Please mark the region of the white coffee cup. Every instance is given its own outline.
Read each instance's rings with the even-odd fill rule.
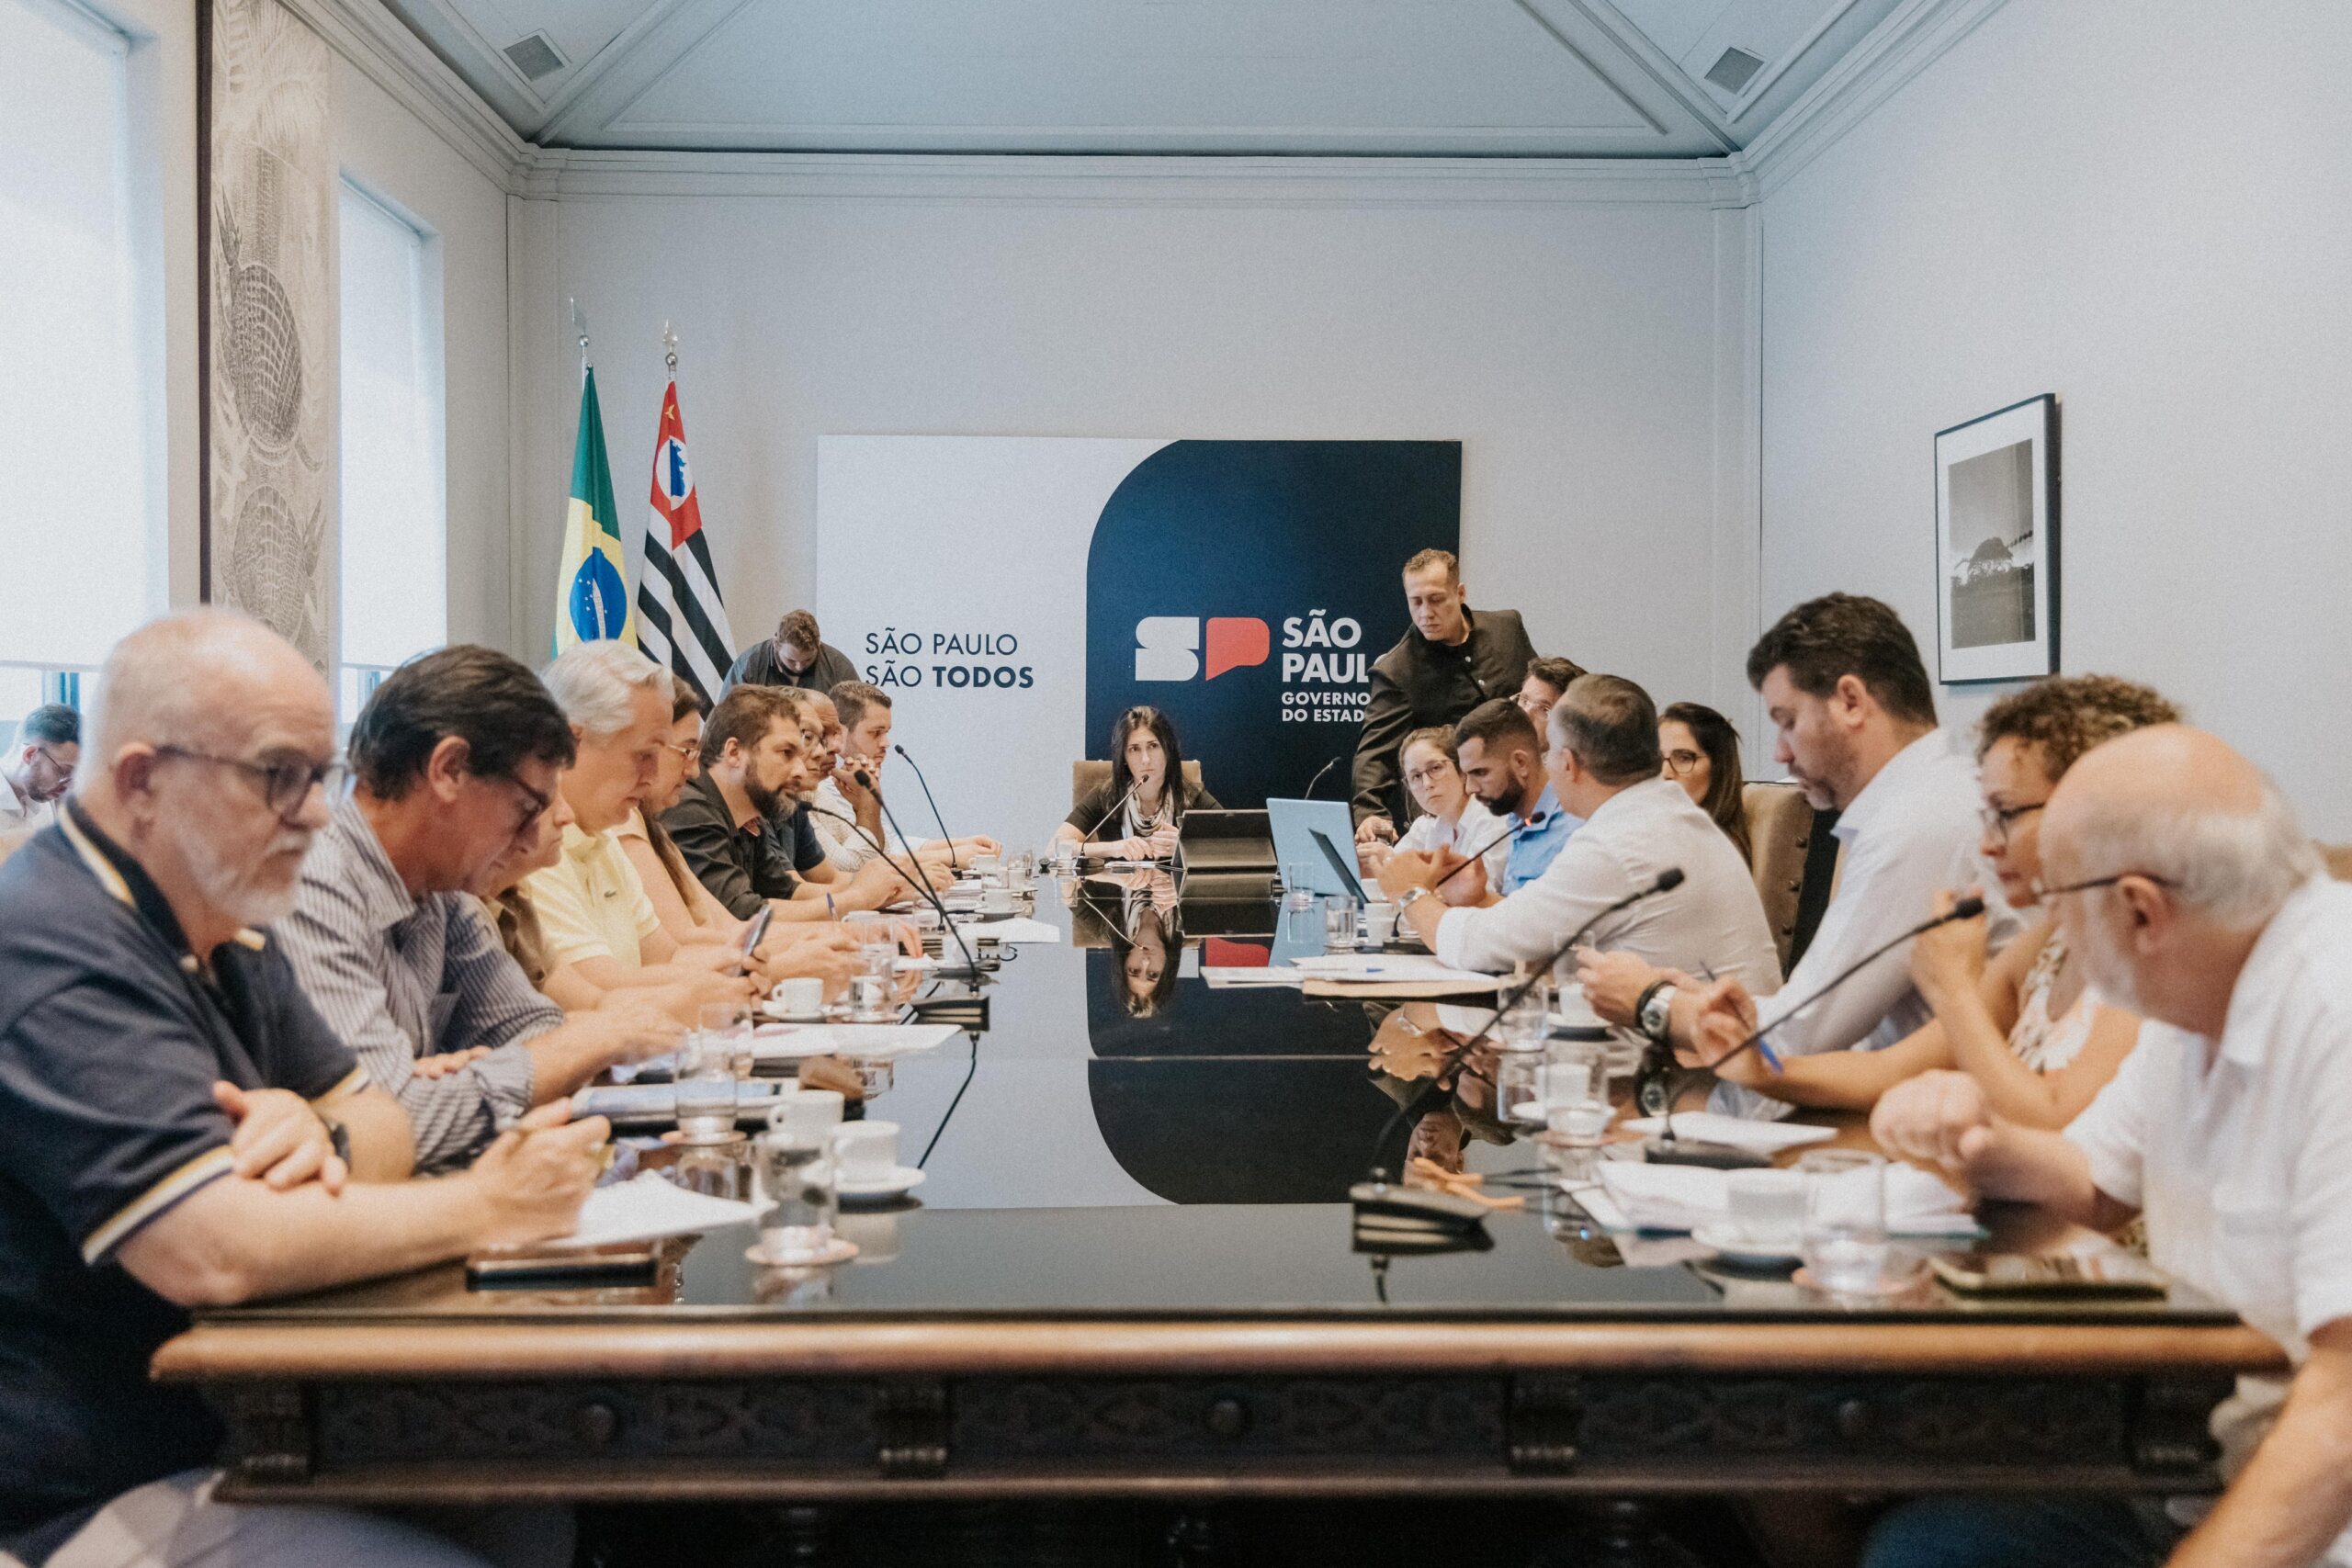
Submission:
[[[823,1001],[823,981],[815,976],[784,979],[774,989],[772,996],[781,1011],[792,1019],[808,1019],[821,1016]]]
[[[1751,1240],[1794,1243],[1803,1232],[1805,1203],[1804,1178],[1798,1171],[1784,1169],[1736,1169],[1727,1174],[1726,1186],[1731,1224],[1737,1232]]]
[[[1001,886],[990,886],[982,892],[979,908],[983,914],[1012,914],[1014,908],[1014,897],[1011,889]]]
[[[1000,871],[1001,863],[998,854],[980,853],[972,857],[968,863],[970,869],[975,874],[984,877],[994,875]]]
[[[892,1121],[865,1120],[840,1124],[832,1135],[841,1180],[851,1185],[888,1180],[897,1169],[899,1126]]]
[[[1365,939],[1370,945],[1380,946],[1392,940],[1396,930],[1397,909],[1392,902],[1377,900],[1366,904],[1362,916]]]
[[[770,1128],[806,1136],[814,1136],[842,1123],[845,1103],[843,1094],[835,1090],[800,1088],[797,1086],[781,1090],[771,1101],[767,1119]]]

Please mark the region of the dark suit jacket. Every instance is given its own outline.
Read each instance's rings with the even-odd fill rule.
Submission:
[[[1515,694],[1535,653],[1518,612],[1465,610],[1472,630],[1464,644],[1449,648],[1432,643],[1413,628],[1373,664],[1370,697],[1353,761],[1353,815],[1357,822],[1371,815],[1385,815],[1401,826],[1411,813],[1401,782],[1398,755],[1403,738],[1419,728],[1453,725],[1484,700]]]
[[[797,676],[785,670],[777,658],[773,638],[763,638],[743,650],[729,669],[715,702],[739,683],[794,687],[824,694],[842,682],[860,680],[859,673],[848,656],[830,644],[821,642],[817,655],[807,671]]]

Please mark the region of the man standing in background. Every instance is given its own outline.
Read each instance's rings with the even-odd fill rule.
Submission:
[[[840,682],[858,680],[858,672],[847,655],[822,641],[816,618],[807,609],[795,609],[781,618],[775,636],[745,649],[729,669],[718,698],[741,684],[790,687],[824,694]]]
[[[1407,561],[1402,576],[1413,627],[1372,667],[1371,692],[1353,762],[1353,808],[1359,842],[1396,840],[1398,817],[1412,810],[1400,787],[1399,749],[1405,737],[1419,728],[1453,726],[1481,703],[1518,693],[1535,653],[1517,611],[1471,612],[1453,553],[1427,548]]]
[[[54,803],[64,795],[72,782],[80,751],[80,715],[62,704],[47,704],[32,709],[19,724],[4,761],[0,760],[0,837],[24,833],[45,824],[54,814]]]

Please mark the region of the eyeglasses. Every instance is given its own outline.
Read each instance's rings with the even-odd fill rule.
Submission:
[[[1667,772],[1677,777],[1688,777],[1704,759],[1701,753],[1687,750],[1674,750],[1663,754]]]
[[[2007,845],[2015,822],[2027,815],[2042,809],[2048,802],[2034,802],[2005,807],[1985,807],[1980,809],[1979,815],[1984,832],[1998,843]]]
[[[662,743],[664,749],[675,754],[682,760],[691,762],[699,753],[699,746],[692,743],[667,741]]]
[[[543,816],[553,805],[553,796],[537,791],[516,775],[509,774],[503,777],[521,795],[524,808],[519,815],[513,833],[519,835]]]
[[[60,758],[45,744],[36,743],[34,749],[38,755],[49,763],[62,778],[69,780],[74,776],[76,764]]]
[[[1442,777],[1453,770],[1452,762],[1438,762],[1419,769],[1409,770],[1405,774],[1406,781],[1409,786],[1422,786]]]
[[[291,823],[314,789],[323,789],[328,806],[338,806],[350,795],[353,778],[346,765],[337,761],[316,762],[296,760],[260,763],[175,746],[157,747],[158,756],[201,761],[233,769],[258,782],[266,805],[282,819]]]
[[[2037,877],[2030,885],[2038,901],[2045,901],[2062,896],[2096,890],[2113,886],[2127,879],[2135,877],[2169,889],[2177,889],[2178,885],[2175,880],[2153,874],[2137,871],[2126,871],[2055,887],[2048,886]]]

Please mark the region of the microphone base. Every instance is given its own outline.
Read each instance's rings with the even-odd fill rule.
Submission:
[[[910,1008],[912,1022],[945,1024],[968,1032],[984,1032],[989,1028],[989,999],[983,995],[966,998],[937,998],[914,1002]]]
[[[1650,1138],[1643,1145],[1645,1161],[1655,1164],[1692,1166],[1721,1169],[1770,1168],[1774,1163],[1769,1156],[1728,1145],[1700,1140]]]

